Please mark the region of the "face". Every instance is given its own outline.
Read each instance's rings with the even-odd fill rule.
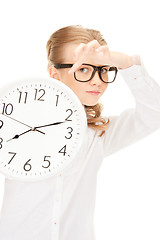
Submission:
[[[107,88],[108,84],[101,81],[99,77],[98,72],[96,72],[93,78],[88,82],[80,82],[76,81],[74,77],[74,73],[70,74],[67,72],[71,69],[68,68],[64,69],[55,69],[54,67],[50,67],[49,71],[50,75],[50,77],[52,77],[59,80],[71,88],[78,97],[83,105],[89,106],[93,106],[97,104],[99,99],[103,94]],[[68,63],[75,64],[74,55],[75,48],[79,45],[75,44],[69,44],[64,50],[64,62],[62,63]],[[84,62],[90,64],[94,64],[88,59],[87,58],[87,62]]]

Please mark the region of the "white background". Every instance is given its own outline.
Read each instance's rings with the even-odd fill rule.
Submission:
[[[159,25],[160,21],[159,8],[159,1],[154,0],[150,1],[137,0],[131,1],[126,0],[94,1],[69,1],[71,0],[64,1],[44,0],[46,1],[30,0],[25,1],[21,0],[1,1],[0,8],[0,87],[16,79],[27,77],[35,77],[40,76],[48,77],[47,68],[47,62],[45,46],[49,37],[55,30],[68,25],[79,24],[83,26],[100,30],[106,39],[111,50],[117,51],[121,51],[130,55],[134,54],[138,54],[142,57],[146,67],[151,76],[160,84],[160,66],[159,68],[160,42]],[[105,159],[99,170],[97,188],[97,194],[95,218],[95,228],[97,240],[133,240],[160,240],[160,153],[159,149],[160,135],[160,130],[137,143]],[[134,100],[122,79],[118,77],[115,83],[108,88],[102,100],[105,106],[104,111],[104,115],[118,114],[126,108],[134,106]],[[0,174],[0,205],[2,204],[4,185],[4,177]]]

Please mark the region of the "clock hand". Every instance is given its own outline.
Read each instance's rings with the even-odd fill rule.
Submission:
[[[26,131],[18,135],[19,134],[16,135],[12,138],[8,140],[7,141],[7,142],[13,139],[17,139],[22,135],[28,132],[32,131],[32,129],[30,129]]]
[[[41,128],[49,126],[58,125],[62,123],[65,123],[63,122],[57,122],[55,123],[49,124],[41,126],[36,127],[33,129]]]
[[[36,131],[35,127],[34,129],[30,129],[20,134],[15,135],[14,137],[6,141],[7,142],[14,139],[18,139],[20,136],[25,134],[31,131]],[[46,133],[40,132],[44,134]]]
[[[30,128],[32,129],[30,130],[33,130],[32,127],[22,122],[11,117],[7,115],[0,113],[6,117],[7,117],[11,119],[24,125]],[[37,131],[43,134],[45,134],[45,133],[38,130]]]
[[[24,125],[30,128],[32,128],[32,127],[22,122],[11,117],[7,115],[0,113],[6,117],[11,119]]]
[[[7,142],[13,139],[15,139],[20,138],[18,137],[28,132],[33,131],[38,131],[37,128],[40,128],[49,126],[58,125],[62,123],[65,123],[63,122],[57,122],[55,123],[49,124],[41,126],[35,127],[32,129],[30,129],[18,135],[16,135],[12,138],[8,140],[7,141]],[[40,132],[44,134],[46,133]]]

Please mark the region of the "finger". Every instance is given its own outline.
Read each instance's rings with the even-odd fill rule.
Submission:
[[[83,54],[86,55],[92,48],[92,50],[97,48],[101,46],[100,45],[97,40],[92,40],[94,41],[91,41],[87,44],[82,43],[75,49],[74,60],[77,61],[79,57],[80,58]]]
[[[83,54],[86,46],[86,44],[82,43],[75,49],[74,58],[75,62],[79,57],[79,56]]]
[[[96,52],[103,52],[104,54],[108,53],[108,48],[105,44],[105,46],[101,46],[96,49]]]
[[[85,61],[85,58],[86,60],[88,54],[94,50],[100,47],[101,46],[98,42],[97,40],[92,40],[94,41],[90,41],[88,44],[84,44],[82,42],[77,48],[75,52],[77,57],[76,61],[72,67],[68,72],[70,74],[76,71]]]
[[[108,57],[109,57],[109,50],[107,46],[101,46],[95,50],[97,54],[97,56],[98,56],[102,58],[104,58],[105,56],[105,58]]]
[[[86,54],[90,51],[95,50],[101,46],[97,40],[93,40],[91,41],[86,45],[85,54]]]
[[[86,56],[84,54],[78,59],[79,60],[75,62],[72,67],[68,72],[70,74],[74,72],[85,62]]]

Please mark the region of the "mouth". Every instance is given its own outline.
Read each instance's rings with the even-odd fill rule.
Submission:
[[[94,96],[98,96],[102,93],[99,91],[87,91],[85,92]]]

